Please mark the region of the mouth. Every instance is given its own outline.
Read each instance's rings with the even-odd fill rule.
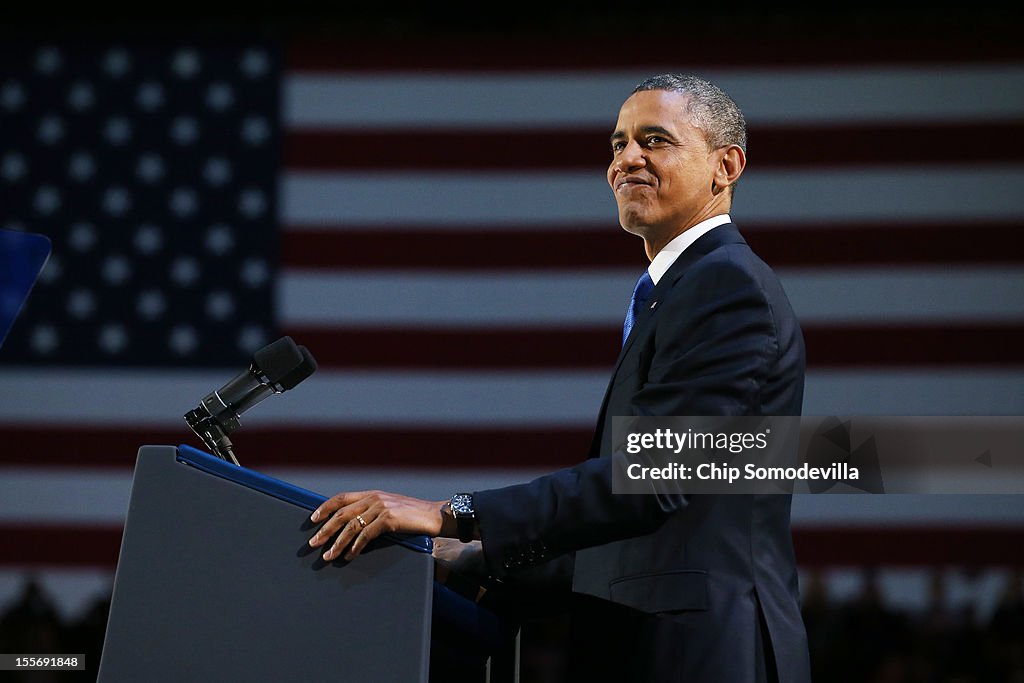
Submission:
[[[652,183],[641,178],[633,176],[628,176],[617,180],[615,184],[615,192],[632,189],[636,187],[653,187]]]

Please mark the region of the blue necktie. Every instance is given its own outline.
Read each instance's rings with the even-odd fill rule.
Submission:
[[[641,309],[646,303],[652,290],[654,289],[655,285],[649,273],[645,270],[638,280],[634,289],[629,307],[626,314],[623,329],[623,346],[628,337]]]

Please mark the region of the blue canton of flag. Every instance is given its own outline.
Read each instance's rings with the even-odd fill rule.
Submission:
[[[276,177],[280,155],[279,94],[280,57],[273,46],[248,43],[244,45],[10,45],[3,49],[0,73],[0,227],[46,234],[53,242],[53,254],[5,344],[0,362],[20,364],[236,366],[276,336],[273,302],[277,247]]]

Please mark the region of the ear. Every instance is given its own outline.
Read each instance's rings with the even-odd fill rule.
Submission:
[[[713,180],[713,190],[716,194],[735,183],[742,173],[746,163],[744,151],[738,145],[730,145],[718,151],[721,155]]]

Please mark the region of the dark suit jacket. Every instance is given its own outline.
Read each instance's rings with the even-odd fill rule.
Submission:
[[[485,557],[494,576],[511,578],[531,566],[565,567],[574,553],[573,592],[602,599],[585,599],[584,637],[575,639],[577,648],[596,643],[575,665],[602,660],[580,679],[616,669],[629,680],[730,682],[765,680],[775,667],[782,682],[810,681],[808,651],[798,601],[797,573],[791,539],[789,495],[613,495],[612,490],[612,416],[800,415],[804,380],[804,347],[800,327],[776,276],[750,249],[733,224],[713,228],[684,251],[659,282],[624,345],[601,408],[589,460],[519,486],[474,493]]]

